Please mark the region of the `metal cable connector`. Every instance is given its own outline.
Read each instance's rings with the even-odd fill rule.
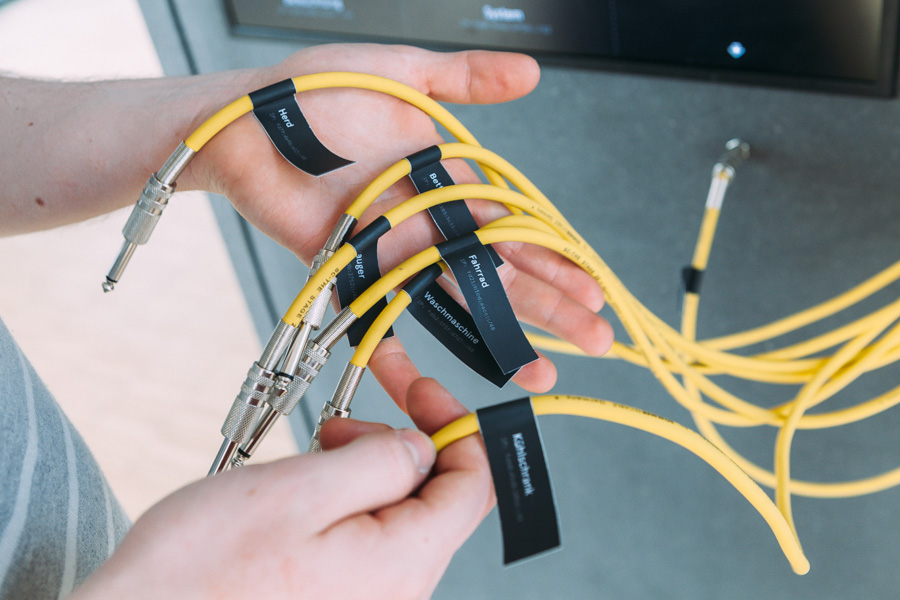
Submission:
[[[122,231],[125,241],[102,286],[104,292],[112,291],[126,268],[137,246],[145,244],[149,239],[175,189],[175,181],[193,156],[195,152],[182,143],[168,159],[160,170],[150,176]]]
[[[726,150],[719,158],[713,168],[712,178],[706,202],[706,208],[720,210],[727,190],[734,178],[736,167],[750,155],[750,147],[748,143],[736,138],[726,142]]]
[[[300,378],[307,383],[312,383],[313,379],[318,375],[322,368],[326,363],[331,354],[328,349],[314,341],[308,344],[304,350],[303,359],[299,364],[294,379]]]
[[[275,374],[271,371],[265,369],[255,362],[249,370],[240,390],[235,399],[221,430],[222,435],[226,438],[241,444],[246,440],[260,410],[268,398],[274,385]]]
[[[221,432],[225,440],[208,474],[213,475],[225,469],[229,463],[235,450],[248,439],[259,417],[260,412],[265,406],[265,402],[270,394],[274,384],[275,373],[264,368],[255,362],[250,368],[239,392],[236,397],[222,426]]]
[[[746,142],[738,138],[734,138],[725,143],[726,150],[719,158],[713,169],[714,176],[720,174],[718,173],[724,170],[729,178],[733,178],[736,167],[744,160],[750,157],[750,145]]]
[[[328,324],[315,339],[313,343],[321,346],[328,350],[334,347],[337,342],[347,331],[358,317],[347,307],[340,311],[333,321]]]
[[[350,232],[355,226],[357,222],[356,218],[345,213],[339,219],[331,234],[327,240],[323,250],[333,253],[344,243]]]
[[[323,424],[332,418],[347,418],[351,415],[350,405],[357,389],[365,372],[365,368],[348,363],[339,381],[331,401],[325,404],[320,414],[308,448],[309,453],[321,452],[321,448],[319,436]]]

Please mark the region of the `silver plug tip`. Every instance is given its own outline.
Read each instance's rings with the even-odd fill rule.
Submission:
[[[115,282],[107,278],[107,280],[102,283],[102,288],[105,293],[112,292],[115,288]]]

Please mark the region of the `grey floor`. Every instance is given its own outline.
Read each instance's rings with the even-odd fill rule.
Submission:
[[[547,67],[538,90],[525,99],[499,107],[461,107],[452,109],[482,142],[518,166],[563,210],[639,299],[667,321],[676,323],[680,267],[690,259],[712,165],[728,139],[741,136],[753,145],[753,157],[741,169],[728,198],[704,286],[700,336],[720,335],[771,321],[828,298],[891,264],[900,253],[895,231],[898,218],[900,111],[896,100],[879,100]],[[793,512],[813,570],[805,577],[794,576],[761,518],[716,473],[688,454],[641,433],[591,421],[557,417],[541,421],[563,525],[563,551],[511,568],[502,568],[496,515],[491,516],[454,560],[435,596],[441,598],[896,598],[900,593],[900,572],[894,567],[900,528],[897,490],[846,500],[796,499]],[[141,0],[166,72],[180,74],[272,63],[299,46],[294,42],[230,36],[220,2]],[[793,466],[798,477],[825,481],[869,476],[900,464],[900,451],[894,441],[900,420],[895,410],[861,424],[797,436]],[[222,204],[218,212],[258,326],[266,334],[295,293],[303,274],[289,255],[244,229]],[[688,424],[690,419],[646,372],[617,362],[560,358],[557,391],[595,396],[630,404]],[[498,391],[451,363],[411,322],[397,327],[424,374],[435,375],[472,408],[524,395],[511,387]],[[371,380],[357,396],[356,417],[399,422],[396,413]],[[763,465],[770,465],[774,432],[752,430],[728,434],[734,445]],[[842,401],[850,404],[893,387],[897,369],[884,369],[851,388]],[[793,391],[728,382],[730,388],[763,405],[782,401]],[[861,308],[866,311],[886,303],[896,291],[888,291]],[[309,405],[318,407],[331,386],[324,381]],[[171,7],[175,6],[185,38],[179,39]]]

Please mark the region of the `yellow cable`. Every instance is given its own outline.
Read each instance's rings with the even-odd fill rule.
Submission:
[[[349,362],[361,368],[366,368],[375,349],[389,329],[400,315],[410,304],[412,299],[405,291],[400,290],[375,319],[358,346]]]
[[[678,424],[653,414],[603,400],[574,396],[549,395],[532,397],[532,401],[536,415],[560,414],[589,417],[616,423],[644,431],[671,441],[683,447],[705,461],[717,471],[743,495],[766,521],[794,571],[799,574],[807,574],[810,565],[791,528],[768,496],[727,456],[697,433]],[[432,438],[439,451],[455,441],[472,434],[478,430],[477,419],[473,413],[453,422],[434,434]]]

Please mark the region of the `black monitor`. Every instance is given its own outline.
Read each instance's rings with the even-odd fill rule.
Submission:
[[[505,49],[527,52],[544,61],[570,65],[879,96],[894,96],[896,84],[898,0],[682,0],[518,0],[506,2],[471,0],[224,0],[234,30],[241,34],[298,35],[312,40],[349,39],[410,43],[435,48],[474,48]]]

